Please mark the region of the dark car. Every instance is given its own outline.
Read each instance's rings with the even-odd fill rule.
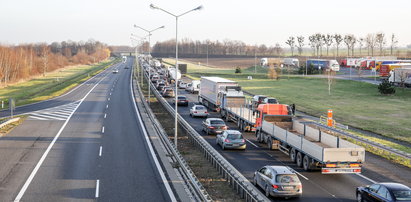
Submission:
[[[188,106],[189,104],[189,102],[186,96],[178,96],[177,99],[177,105]],[[173,104],[175,104],[175,99],[173,99]]]
[[[162,89],[165,89],[163,88],[167,85],[163,82],[157,82],[156,89],[160,91],[160,93]]]
[[[207,118],[202,124],[202,130],[208,134],[219,134],[223,132],[223,131],[228,129],[228,128],[223,120],[219,118]]]
[[[402,184],[396,183],[376,183],[378,184],[374,184],[367,186],[358,187],[356,190],[356,195],[357,201],[373,201],[393,202],[400,201],[411,201],[411,188]]]

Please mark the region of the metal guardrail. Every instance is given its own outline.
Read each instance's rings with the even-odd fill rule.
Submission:
[[[244,198],[246,202],[261,201],[271,201],[263,194],[253,185],[233,166],[218,152],[196,131],[192,128],[190,124],[187,122],[178,113],[178,121],[182,127],[186,130],[193,143],[201,150],[205,157],[218,171],[223,178],[227,180],[232,188],[236,190],[237,194],[239,194],[241,198]],[[148,82],[152,91],[156,97],[169,113],[174,115],[175,112],[173,107],[162,97],[151,82]],[[144,73],[145,77],[148,78],[148,74]]]
[[[148,105],[147,102],[143,101],[144,109],[150,119],[153,123],[153,125],[159,136],[161,141],[165,147],[166,150],[173,155],[173,159],[174,163],[177,163],[180,169],[178,169],[190,192],[193,196],[195,198],[194,201],[212,201],[211,198],[204,188],[201,183],[196,177],[193,172],[188,165],[188,164],[184,159],[175,146],[171,142],[163,128],[161,126],[151,109]],[[140,98],[144,98],[140,86],[138,82],[134,82],[134,86],[137,86]]]
[[[16,118],[9,119],[6,121],[2,121],[0,124],[0,128],[2,128],[11,123],[16,122],[20,120],[20,117],[16,117]]]

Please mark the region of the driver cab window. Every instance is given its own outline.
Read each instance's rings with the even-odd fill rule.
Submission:
[[[373,185],[372,185],[369,187],[370,191],[376,193],[380,186],[381,185],[375,184]]]

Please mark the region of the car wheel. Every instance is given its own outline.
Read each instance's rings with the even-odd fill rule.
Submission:
[[[269,188],[267,185],[265,188],[265,193],[266,197],[269,197],[270,195]]]
[[[310,171],[310,156],[309,158],[306,154],[303,159],[303,169],[306,171]]]
[[[292,162],[296,162],[296,155],[297,151],[293,148],[291,148],[290,153],[289,155]]]
[[[363,200],[361,194],[362,193],[357,192],[356,197],[358,202],[363,202]]]
[[[255,175],[254,174],[253,181],[253,185],[256,186],[257,186],[257,180]]]
[[[303,165],[303,155],[300,151],[299,153],[298,151],[296,161],[298,167],[302,167]]]

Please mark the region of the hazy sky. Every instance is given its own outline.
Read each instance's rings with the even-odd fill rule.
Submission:
[[[350,33],[360,36],[381,31],[389,35],[394,32],[398,37],[400,46],[411,44],[411,0],[346,0],[342,1],[328,0],[236,0],[92,0],[0,0],[0,43],[13,44],[36,42],[48,42],[68,40],[80,41],[92,38],[106,43],[110,45],[131,45],[130,38],[131,32],[144,37],[145,32],[132,27],[136,24],[147,29],[152,29],[164,25],[166,27],[153,33],[152,43],[175,38],[175,18],[159,10],[150,9],[149,5],[152,3],[175,14],[179,14],[201,5],[205,6],[203,10],[190,13],[179,18],[179,38],[189,38],[197,40],[222,40],[226,39],[241,40],[248,44],[265,44],[271,46],[277,42],[286,47],[285,40],[290,36],[302,35],[306,37],[311,34],[318,32],[323,33],[338,33],[345,34]]]

